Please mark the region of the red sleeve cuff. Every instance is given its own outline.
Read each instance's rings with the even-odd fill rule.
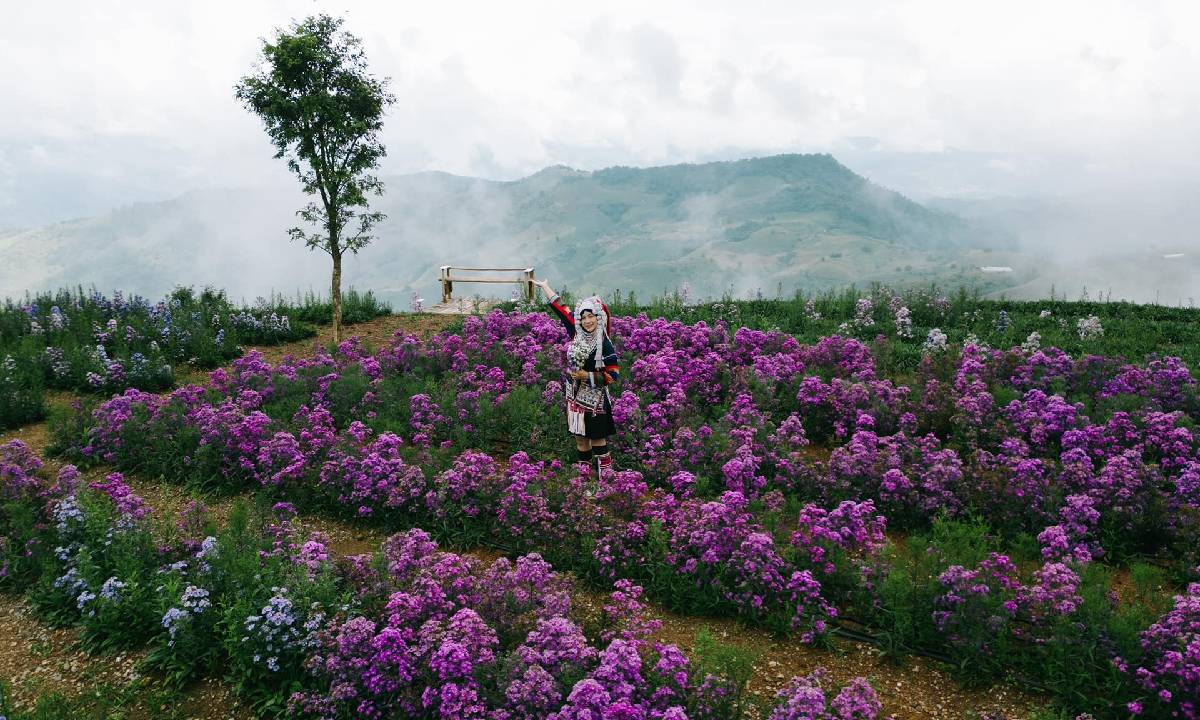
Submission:
[[[556,300],[550,302],[550,304],[561,316],[573,325],[574,325],[574,317],[568,308],[562,305]]]

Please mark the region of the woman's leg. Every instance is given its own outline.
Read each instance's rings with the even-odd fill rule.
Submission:
[[[612,458],[606,438],[600,438],[591,440],[591,450],[592,454],[596,459],[598,473],[610,472],[613,469]]]
[[[577,451],[577,467],[581,472],[586,469],[590,472],[591,462],[593,455],[589,439],[584,436],[576,435],[575,439]]]

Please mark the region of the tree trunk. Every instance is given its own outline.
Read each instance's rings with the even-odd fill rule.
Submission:
[[[340,252],[332,253],[333,266],[331,290],[333,334],[334,344],[340,344],[341,340],[342,312],[341,281],[342,268],[341,263],[342,258]]]

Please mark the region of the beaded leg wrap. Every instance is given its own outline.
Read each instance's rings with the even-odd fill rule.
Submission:
[[[596,459],[598,474],[604,474],[613,472],[613,458],[607,445],[594,450],[593,453]]]

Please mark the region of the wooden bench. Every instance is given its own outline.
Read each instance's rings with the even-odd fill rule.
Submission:
[[[476,268],[441,266],[440,271],[440,279],[442,290],[442,304],[451,302],[454,283],[473,283],[516,284],[522,286],[525,299],[531,302],[535,297],[534,268]],[[515,272],[522,273],[518,278],[470,277],[456,276],[454,271],[465,272]]]

